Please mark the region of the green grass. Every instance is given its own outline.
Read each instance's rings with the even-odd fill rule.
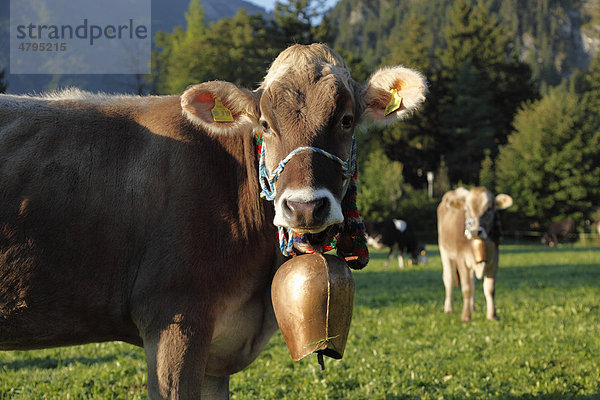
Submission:
[[[396,267],[383,269],[384,253],[375,252],[368,268],[354,274],[357,288],[355,310],[343,360],[325,359],[326,370],[320,371],[315,355],[296,363],[292,362],[281,334],[277,333],[257,360],[248,368],[232,377],[230,385],[232,399],[586,399],[600,399],[600,247],[564,246],[551,250],[537,245],[503,245],[501,252],[496,297],[499,322],[486,321],[484,313],[485,305],[480,280],[476,289],[476,309],[471,323],[461,324],[459,312],[462,302],[458,288],[454,294],[456,313],[449,315],[443,314],[443,288],[439,255],[434,246],[430,246],[430,264],[402,271]],[[132,399],[145,398],[145,364],[142,350],[122,343],[106,343],[65,348],[25,352],[0,352],[0,398],[19,399]]]

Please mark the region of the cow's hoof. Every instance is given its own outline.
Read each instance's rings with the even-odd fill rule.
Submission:
[[[493,321],[499,321],[499,318],[496,316],[491,316],[493,317],[488,317],[488,320]]]
[[[471,317],[469,316],[463,316],[465,315],[461,316],[461,322],[466,323],[466,322],[470,322],[471,321]]]

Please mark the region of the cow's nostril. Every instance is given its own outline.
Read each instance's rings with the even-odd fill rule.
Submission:
[[[315,220],[320,221],[324,220],[327,216],[329,209],[328,203],[328,199],[326,198],[322,198],[315,200],[315,208],[313,212],[313,217],[314,215]]]
[[[319,198],[308,202],[301,201],[285,200],[283,203],[283,212],[289,216],[291,220],[300,225],[306,226],[317,225],[321,224],[327,217],[329,211],[328,198]]]

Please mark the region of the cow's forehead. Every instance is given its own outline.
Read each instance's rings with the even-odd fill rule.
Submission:
[[[494,204],[492,195],[489,191],[482,188],[473,188],[469,193],[466,199],[466,207],[467,211],[476,214],[482,214],[489,208]]]
[[[265,117],[275,124],[274,128],[278,130],[300,128],[306,131],[318,131],[324,128],[336,112],[353,112],[354,102],[354,94],[349,76],[338,68],[327,65],[307,65],[301,67],[289,68],[275,80],[271,81],[261,96],[261,110]]]

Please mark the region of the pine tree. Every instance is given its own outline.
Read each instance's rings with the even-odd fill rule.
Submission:
[[[273,33],[277,36],[273,42],[278,43],[284,48],[292,44],[308,44],[326,39],[328,35],[324,26],[313,27],[312,23],[312,19],[324,14],[324,0],[289,0],[276,2],[273,16],[276,29]]]
[[[161,50],[154,54],[154,70],[156,71],[155,92],[164,93],[181,93],[189,85],[211,80],[225,80],[250,89],[255,88],[261,81],[269,64],[281,49],[281,44],[276,42],[272,34],[273,27],[267,22],[261,14],[249,15],[242,8],[231,18],[224,18],[207,27],[204,23],[204,10],[199,0],[192,0],[186,15],[186,28],[177,28],[171,33],[159,32],[155,37],[156,46]]]
[[[204,51],[210,53],[212,59],[205,67],[213,79],[226,80],[241,86],[253,89],[260,83],[270,62],[274,59],[280,50],[272,45],[266,24],[262,15],[248,15],[245,9],[241,9],[231,18],[225,18],[211,25],[206,32],[207,47]]]
[[[485,157],[481,163],[481,166],[479,174],[479,185],[487,188],[491,190],[491,191],[495,191],[495,180],[496,182],[494,167],[494,162],[491,157],[491,153],[489,149],[486,149],[484,153],[485,153]]]
[[[433,42],[433,38],[427,28],[425,19],[415,14],[411,14],[406,24],[397,25],[385,43],[388,54],[382,58],[383,64],[390,65],[394,65],[401,64],[407,67],[416,69],[425,73],[432,70],[432,58],[430,53]]]
[[[435,94],[439,102],[439,112],[438,119],[440,147],[446,156],[450,170],[450,177],[453,182],[462,181],[466,183],[474,183],[478,181],[479,166],[484,157],[483,149],[490,149],[492,158],[496,155],[498,145],[505,143],[510,130],[513,116],[521,102],[535,96],[530,80],[530,73],[528,67],[517,60],[511,49],[512,40],[496,18],[482,2],[475,4],[468,0],[458,0],[450,15],[450,22],[445,31],[446,47],[438,52],[440,62],[439,85]]]
[[[447,144],[445,156],[449,166],[449,174],[452,182],[462,181],[466,183],[476,183],[478,179],[479,167],[484,155],[484,149],[496,149],[494,138],[495,129],[499,123],[498,118],[500,112],[494,102],[494,94],[491,82],[471,64],[466,62],[456,71],[456,75],[448,88],[452,96],[451,100],[440,105],[440,113],[443,121],[439,129]]]
[[[382,136],[385,145],[386,153],[391,159],[401,162],[404,166],[403,173],[406,182],[416,187],[421,187],[426,183],[424,171],[435,169],[438,157],[435,147],[436,140],[432,133],[436,131],[427,125],[432,120],[428,116],[433,113],[434,102],[427,101],[421,110],[417,111],[409,120],[393,125],[385,129]],[[421,17],[413,14],[408,17],[406,22],[398,25],[386,42],[386,46],[389,52],[383,59],[384,64],[391,65],[403,65],[420,71],[429,78],[433,72],[432,58],[430,53],[432,46],[432,38],[426,27],[426,21]]]
[[[206,39],[205,12],[200,0],[191,0],[188,10],[185,15],[186,23],[186,28],[176,27],[172,33],[159,32],[155,37],[156,47],[160,50],[154,53],[153,68],[156,75],[154,85],[156,92],[164,94],[181,93],[187,86],[214,78],[206,69],[206,65],[216,61],[213,55],[206,51],[208,46]]]
[[[583,122],[587,127],[588,130],[600,129],[600,52],[591,62],[589,68],[585,71],[578,73],[574,78],[575,91],[582,96],[581,106],[585,108],[585,119]]]
[[[448,168],[445,161],[444,157],[442,156],[440,161],[438,170],[434,177],[434,186],[433,191],[435,197],[441,197],[445,193],[451,189],[451,187],[448,172]]]

